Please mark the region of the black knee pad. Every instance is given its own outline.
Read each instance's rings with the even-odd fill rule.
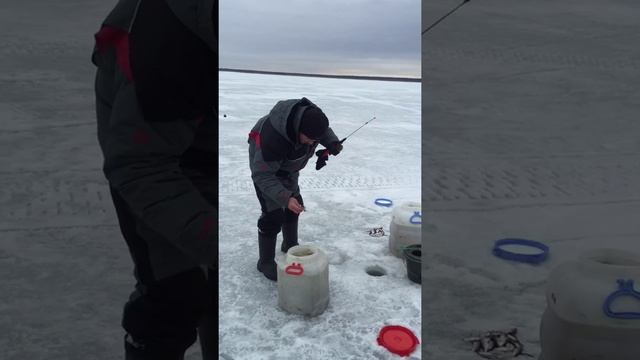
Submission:
[[[288,209],[286,209],[284,213],[284,223],[296,223],[298,220],[299,214],[297,214],[293,212]]]
[[[264,213],[261,215],[258,221],[258,227],[261,233],[266,235],[271,236],[277,235],[280,231],[285,217],[283,209],[278,209],[270,212]]]

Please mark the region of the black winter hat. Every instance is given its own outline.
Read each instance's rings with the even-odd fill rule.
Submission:
[[[322,110],[316,107],[312,107],[305,110],[302,116],[300,125],[299,132],[312,139],[319,139],[327,130],[329,126],[328,118],[326,116],[322,111]]]

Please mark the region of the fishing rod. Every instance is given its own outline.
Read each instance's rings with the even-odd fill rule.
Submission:
[[[319,170],[326,165],[330,153],[328,149],[322,149],[315,152],[318,159],[316,163],[316,170]],[[375,115],[374,117],[373,117],[351,133],[337,143],[341,144],[348,138],[354,134],[359,130],[372,121],[376,119]]]
[[[427,28],[426,29],[422,31],[422,35],[423,35],[433,28],[442,21],[449,16],[459,9],[461,7],[470,1],[471,0],[464,0],[462,3],[457,6],[452,10],[443,16]]]
[[[375,115],[374,117],[373,117],[358,128],[341,140],[340,143],[342,143],[349,137],[366,125],[370,122],[376,119]]]

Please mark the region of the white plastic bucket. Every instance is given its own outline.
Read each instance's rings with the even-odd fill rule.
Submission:
[[[323,313],[329,304],[329,280],[327,255],[320,249],[311,245],[298,245],[289,249],[284,259],[278,260],[278,305],[284,310],[290,313],[313,316]]]
[[[550,273],[546,294],[547,308],[541,321],[540,334],[542,352],[540,360],[590,359],[640,360],[640,318],[635,319],[622,314],[640,313],[640,299],[619,291],[621,287],[619,280],[631,280],[640,285],[640,255],[625,251],[609,249],[601,249],[586,253],[577,260],[560,265]]]
[[[392,220],[390,225],[389,242],[389,249],[391,253],[397,257],[402,258],[402,250],[409,245],[421,244],[421,231],[422,215],[420,202],[405,202],[394,208],[392,215]]]

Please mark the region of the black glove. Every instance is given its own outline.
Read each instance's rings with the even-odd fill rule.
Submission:
[[[323,150],[319,150],[315,153],[318,158],[316,164],[316,170],[319,170],[326,165],[327,160],[328,162],[329,154],[329,150],[327,149],[321,149]]]
[[[316,170],[320,170],[321,168],[325,166],[330,154],[335,156],[339,154],[343,148],[342,143],[347,139],[345,138],[339,141],[335,141],[330,144],[328,148],[316,151],[315,155],[319,157],[316,163]]]
[[[340,141],[336,141],[332,143],[331,143],[328,149],[331,154],[335,156],[336,156],[342,151],[343,147],[342,142]]]

